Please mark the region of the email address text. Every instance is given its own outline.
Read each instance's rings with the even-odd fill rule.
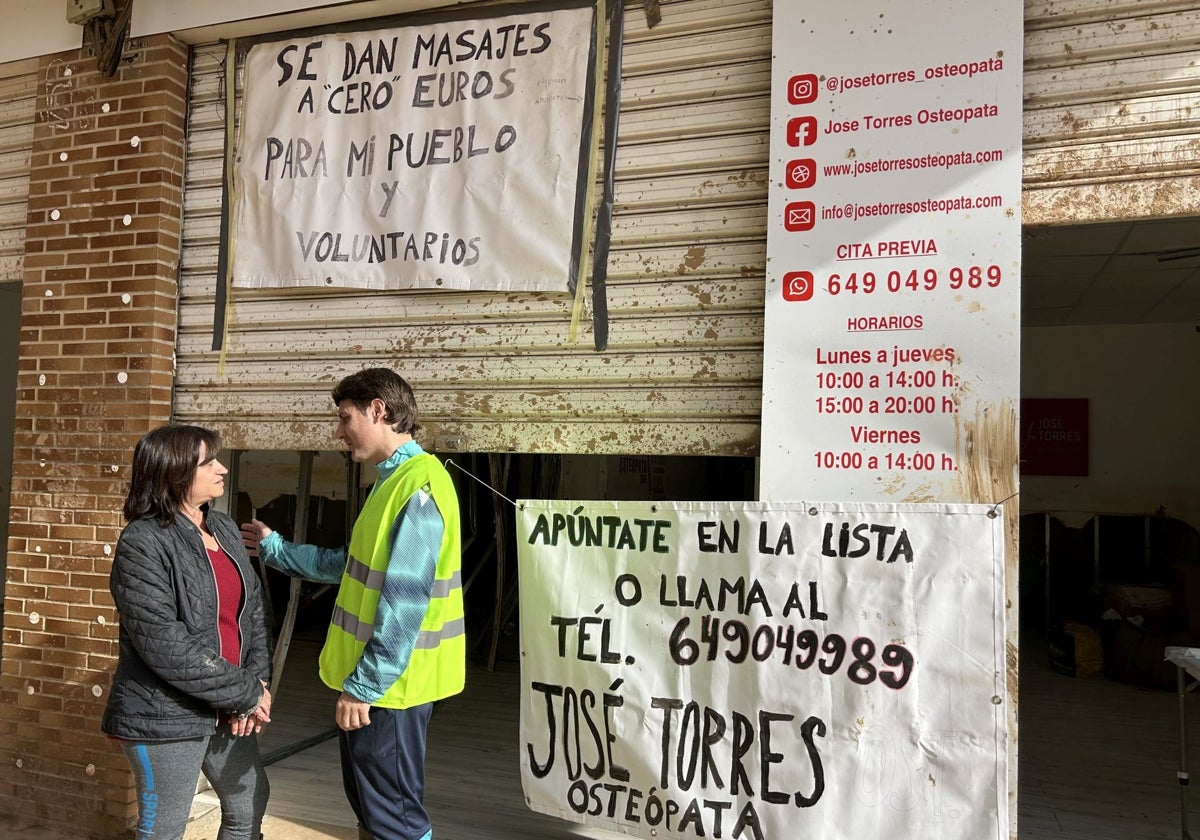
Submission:
[[[914,201],[861,203],[849,202],[841,205],[821,206],[821,220],[858,220],[876,217],[930,213],[951,213],[966,210],[994,208],[1003,206],[1003,197],[999,195],[988,196],[962,196],[950,198],[930,198]]]

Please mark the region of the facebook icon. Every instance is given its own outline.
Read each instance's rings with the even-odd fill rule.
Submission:
[[[818,131],[816,118],[811,116],[801,116],[788,119],[786,131],[787,144],[794,147],[811,145],[816,141]]]

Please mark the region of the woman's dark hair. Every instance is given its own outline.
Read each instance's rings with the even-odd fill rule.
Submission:
[[[336,405],[347,399],[361,412],[365,412],[373,399],[381,399],[385,405],[385,419],[395,432],[414,434],[422,427],[418,423],[416,402],[412,389],[404,379],[389,368],[368,368],[346,377],[332,390],[332,398]]]
[[[206,462],[215,458],[220,450],[220,435],[216,432],[202,427],[187,425],[174,425],[156,428],[143,436],[134,449],[130,487],[123,508],[124,519],[129,522],[145,518],[157,518],[167,524],[171,523],[186,500],[197,470],[202,444],[205,448]]]

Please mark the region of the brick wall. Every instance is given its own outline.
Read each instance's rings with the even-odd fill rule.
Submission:
[[[130,773],[122,752],[98,730],[117,649],[117,616],[106,586],[111,556],[118,535],[132,447],[143,432],[170,420],[181,219],[187,72],[187,49],[166,35],[127,44],[121,67],[113,78],[102,77],[86,49],[41,60],[31,169],[21,326],[0,691],[0,810],[62,829],[62,837],[122,837],[135,812]]]

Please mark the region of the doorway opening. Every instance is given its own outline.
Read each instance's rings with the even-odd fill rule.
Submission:
[[[21,310],[22,285],[20,281],[0,282],[0,508],[4,513],[0,520],[0,581],[7,580],[7,548],[12,482],[12,470]],[[0,626],[4,619],[0,615]],[[4,590],[0,588],[0,598]]]

